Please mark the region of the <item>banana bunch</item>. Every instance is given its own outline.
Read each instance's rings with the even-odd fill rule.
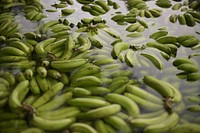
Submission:
[[[173,66],[175,66],[178,70],[182,70],[184,72],[181,72],[176,75],[178,78],[185,79],[188,81],[196,81],[200,79],[200,74],[197,72],[199,71],[198,64],[195,60],[182,57],[178,58],[176,58],[173,62]]]
[[[172,128],[170,131],[170,133],[183,132],[184,133],[185,131],[185,133],[188,132],[194,133],[199,132],[200,132],[200,129],[197,123],[183,123],[185,124],[181,124],[176,127]]]
[[[92,3],[91,1],[87,1],[87,4],[83,3],[84,2],[79,2],[83,0],[78,0],[79,3],[86,4],[84,5],[81,7],[82,11],[87,12],[89,12],[91,15],[96,16],[102,15],[106,13],[110,10],[110,8],[106,2],[102,0],[95,0],[97,1],[92,0]]]
[[[196,25],[196,22],[199,23],[200,17],[200,16],[197,12],[193,11],[187,11],[186,13],[182,14],[177,14],[179,15],[174,14],[170,15],[169,20],[171,21],[169,22],[176,23],[178,21],[180,25],[186,25],[190,27],[192,27]]]
[[[192,35],[183,35],[178,37],[177,36],[177,40],[180,45],[184,47],[188,47],[192,49],[198,49],[200,41],[198,38]]]
[[[8,71],[4,71],[6,72],[1,71],[0,74],[0,108],[4,107],[7,103],[8,102],[8,98],[10,94],[12,88],[15,84],[16,81],[14,76]]]
[[[138,19],[136,20],[138,21],[130,25],[126,28],[126,31],[130,32],[134,32],[132,33],[127,35],[127,37],[132,36],[135,34],[136,35],[137,35],[144,31],[146,27],[147,29],[148,27],[147,21],[146,23],[144,20]]]
[[[9,37],[13,34],[15,34],[20,28],[18,23],[16,22],[14,17],[12,13],[4,13],[0,15],[0,36]]]
[[[127,4],[128,9],[131,10],[133,8],[135,8],[139,10],[148,9],[148,7],[145,2],[146,1],[140,0],[127,0],[126,4]]]
[[[98,35],[98,29],[102,29],[108,27],[105,23],[107,22],[99,16],[95,16],[92,18],[85,18],[81,19],[81,22],[78,22],[77,26],[78,30],[77,28],[76,32],[88,32],[88,35],[91,36]]]
[[[135,14],[129,13],[130,14],[127,13],[126,15],[122,14],[117,14],[113,16],[112,16],[111,20],[115,21],[116,23],[120,25],[128,23],[135,23],[137,21],[136,16]]]
[[[24,11],[26,19],[33,21],[40,21],[42,19],[48,17],[42,13],[43,8],[44,8],[42,4],[39,2],[34,2],[32,3],[28,3],[30,4],[26,5]]]

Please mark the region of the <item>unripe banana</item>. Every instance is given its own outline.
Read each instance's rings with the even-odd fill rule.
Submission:
[[[177,17],[180,24],[181,25],[186,25],[186,20],[184,15],[183,14],[179,14]]]
[[[73,98],[75,99],[71,99],[68,103],[71,105],[81,107],[98,108],[96,107],[99,107],[109,105],[109,103],[103,100],[98,99],[86,98]]]
[[[158,133],[167,131],[177,125],[177,124],[179,120],[179,116],[174,112],[172,114],[168,114],[170,115],[163,121],[157,124],[153,124],[148,126],[144,128],[143,132],[146,133]]]
[[[53,96],[57,95],[58,92],[62,90],[64,85],[60,82],[59,82],[54,85],[40,97],[31,105],[35,108],[37,108],[48,102]]]
[[[194,123],[184,123],[186,124],[181,124],[170,130],[170,133],[179,133],[177,132],[186,133],[196,133],[200,132],[200,128],[198,124]]]
[[[163,68],[163,63],[158,57],[154,55],[149,53],[144,53],[144,52],[139,55],[141,55],[146,58],[152,62],[154,66],[160,70],[164,69]]]
[[[113,115],[114,116],[111,116],[104,118],[104,121],[109,124],[113,126],[117,131],[123,131],[125,133],[131,133],[131,129],[129,125],[124,120],[117,116]]]
[[[21,103],[22,101],[26,96],[28,94],[29,88],[28,89],[29,81],[27,80],[23,80],[25,81],[21,81],[20,84],[19,82],[11,94],[9,98],[9,99],[8,103],[10,108],[15,112],[16,111],[18,111],[22,109],[22,103]]]
[[[138,104],[138,105],[147,110],[156,110],[164,108],[163,107],[163,105],[147,101],[148,100],[143,99],[143,98],[130,93],[124,93],[124,97],[125,96],[131,99]]]
[[[131,99],[119,94],[110,93],[105,96],[105,98],[109,101],[113,103],[116,103],[122,106],[128,113],[129,114],[132,116],[133,116],[133,117],[138,115],[140,111],[139,108],[135,102],[131,100]]]
[[[148,37],[152,38],[155,39],[155,40],[163,36],[167,36],[168,35],[168,31],[162,30],[155,32]]]
[[[21,131],[20,133],[32,133],[30,132],[34,133],[32,132],[37,133],[45,133],[45,131],[39,128],[31,127],[33,128],[28,128]]]
[[[117,104],[113,104],[106,106],[97,108],[95,109],[89,110],[88,112],[80,114],[78,117],[78,118],[83,119],[87,119],[91,120],[96,119],[107,117],[111,115],[113,115],[120,111],[121,110],[121,106]]]
[[[163,83],[165,82],[160,82],[163,80],[160,80],[152,76],[144,76],[143,81],[146,85],[150,86],[151,88],[155,90],[165,98],[168,97],[173,97],[174,95],[174,94],[171,88],[170,88]]]
[[[45,104],[37,108],[37,111],[48,111],[56,109],[61,106],[65,104],[67,101],[71,99],[73,94],[71,93],[73,92],[66,92],[68,93],[64,93],[56,97]]]
[[[76,132],[89,133],[97,133],[96,129],[95,129],[89,125],[84,123],[75,123],[70,126],[70,127],[72,131],[72,132]]]
[[[34,114],[32,119],[31,122],[34,126],[38,127],[44,130],[51,131],[55,131],[62,130],[69,127],[70,125],[76,121],[76,119],[72,117],[70,118],[63,119],[57,120],[49,120],[39,117]]]
[[[166,117],[167,118],[169,114],[167,112],[163,112],[163,113],[157,116],[150,118],[137,118],[130,120],[131,121],[129,122],[135,126],[140,127],[145,127],[153,124],[157,124],[162,122],[165,121]]]
[[[87,61],[86,59],[70,59],[72,60],[57,61],[52,61],[51,63],[51,67],[60,71],[61,72],[66,72],[71,71],[71,70],[76,68],[88,62]]]

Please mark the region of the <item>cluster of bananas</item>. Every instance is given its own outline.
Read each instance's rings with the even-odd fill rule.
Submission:
[[[44,10],[43,4],[42,6],[39,2],[35,2],[33,3],[29,3],[29,4],[25,6],[24,11],[26,19],[33,21],[39,21],[43,18],[46,18],[46,14],[45,16],[42,12],[43,8]]]
[[[186,58],[182,58],[184,57],[180,58],[177,58],[173,61],[173,65],[179,70],[180,70],[184,71],[176,75],[178,76],[178,77],[182,79],[186,79],[188,81],[198,81],[196,80],[200,79],[200,74],[196,72],[198,72],[198,63],[194,60]]]
[[[88,1],[84,0],[78,0],[79,3],[84,4],[86,4],[82,6],[82,10],[86,12],[89,12],[91,15],[96,16],[102,15],[108,12],[110,9],[109,5],[104,1],[100,0],[95,0],[97,1],[91,0]]]
[[[130,14],[133,14],[137,16],[149,18],[156,18],[162,15],[161,12],[162,14],[162,10],[156,8],[148,9],[150,8],[146,5],[145,1],[141,0],[128,0],[126,4],[127,4],[129,11]]]
[[[178,21],[180,25],[186,25],[192,27],[196,25],[196,22],[199,23],[200,15],[198,12],[192,11],[187,11],[186,13],[182,14],[177,14],[179,15],[174,14],[170,15],[169,20],[171,21],[169,22],[176,23],[178,19]]]
[[[1,41],[4,41],[5,39],[5,37],[9,37],[13,34],[14,34],[18,31],[19,31],[20,28],[18,23],[16,21],[13,14],[11,13],[4,13],[0,15],[0,31]]]
[[[103,19],[99,16],[95,16],[92,18],[84,18],[80,20],[82,21],[77,24],[78,30],[77,28],[76,32],[89,32],[88,34],[91,36],[97,35],[98,33],[98,29],[102,29],[108,27],[106,24],[106,20]]]

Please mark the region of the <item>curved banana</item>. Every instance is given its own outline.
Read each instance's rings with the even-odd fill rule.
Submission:
[[[19,82],[11,94],[8,101],[9,106],[14,112],[17,111],[22,108],[22,103],[21,103],[22,101],[26,96],[28,94],[29,88],[28,89],[29,81],[27,80],[23,80],[25,81],[21,81],[20,84]]]
[[[104,106],[109,105],[109,103],[103,100],[98,99],[86,98],[76,98],[69,100],[68,103],[73,106],[84,107],[94,108]]]
[[[169,133],[179,133],[177,132],[184,133],[196,133],[200,132],[200,128],[198,124],[194,123],[184,123],[186,124],[181,124],[170,130]]]
[[[96,129],[95,129],[91,126],[87,124],[83,123],[75,123],[71,125],[70,128],[72,131],[73,132],[89,133],[97,133]]]
[[[40,128],[44,130],[51,131],[55,131],[62,130],[69,127],[70,125],[76,121],[76,119],[72,117],[71,118],[67,118],[58,120],[50,120],[39,117],[34,114],[33,113],[33,117],[31,121],[30,122],[35,126]]]
[[[161,122],[157,124],[153,124],[148,126],[144,128],[143,132],[146,133],[157,133],[164,132],[169,130],[175,126],[176,126],[179,120],[179,116],[174,112],[171,114],[169,114],[167,118]]]
[[[150,60],[153,64],[154,66],[160,70],[164,69],[163,68],[163,62],[156,56],[152,54],[148,53],[144,52],[146,53],[143,52],[139,54],[146,58]]]
[[[66,92],[68,93],[64,93],[51,100],[45,104],[37,108],[37,111],[48,111],[56,109],[61,106],[65,104],[67,101],[71,99],[73,94],[71,93],[73,92]]]
[[[118,42],[120,43],[116,43],[113,47],[112,53],[114,54],[112,54],[113,58],[115,58],[116,59],[120,54],[121,51],[129,49],[130,45],[130,44],[123,42]]]
[[[111,116],[110,116],[103,119],[105,122],[113,126],[116,130],[121,131],[123,131],[125,133],[131,133],[131,129],[129,125],[124,120],[119,117],[115,115]]]
[[[125,92],[124,95],[125,96],[131,99],[138,104],[138,105],[147,110],[158,110],[164,108],[164,106],[163,105],[151,102],[148,101],[144,99],[143,98],[130,93]]]
[[[168,31],[164,30],[160,30],[160,31],[155,32],[148,37],[156,40],[161,37],[163,36],[167,36],[168,35]]]
[[[54,96],[60,91],[63,89],[64,84],[63,84],[60,82],[59,82],[55,84],[47,91],[33,103],[32,106],[35,108],[37,108],[45,104],[46,103]]]
[[[88,112],[82,113],[78,116],[78,118],[83,119],[90,120],[102,118],[109,117],[107,116],[113,115],[117,113],[121,110],[121,106],[118,104],[110,104],[112,105],[105,106],[90,110]]]
[[[128,113],[129,114],[134,117],[135,116],[137,116],[140,112],[139,108],[136,103],[129,98],[126,97],[122,95],[113,93],[110,93],[105,96],[106,100],[107,100],[113,103],[116,103],[122,106]]]
[[[146,85],[150,86],[151,88],[155,90],[161,95],[165,98],[168,97],[174,97],[174,94],[172,90],[169,86],[166,86],[166,84],[160,80],[152,76],[144,76],[143,81]]]
[[[60,71],[61,72],[66,72],[71,71],[71,70],[76,68],[80,66],[85,64],[86,62],[87,64],[87,59],[68,59],[70,60],[56,61],[52,61],[50,65],[51,65],[51,67]]]
[[[169,115],[167,112],[163,112],[163,113],[157,116],[149,118],[135,118],[131,120],[130,119],[130,123],[134,125],[134,126],[141,127],[145,127],[151,125],[160,123],[164,121],[165,121],[165,120]]]

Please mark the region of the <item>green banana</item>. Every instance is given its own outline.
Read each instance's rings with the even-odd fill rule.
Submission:
[[[23,51],[28,54],[30,54],[30,50],[28,46],[22,42],[18,41],[14,41],[10,43],[9,46],[15,47]]]
[[[193,72],[198,72],[199,71],[198,66],[197,66],[194,64],[189,64],[185,63],[183,64],[182,64],[178,66],[177,67],[178,70],[182,70],[186,72],[192,73]]]
[[[103,95],[111,92],[110,89],[103,87],[97,87],[99,86],[95,87],[97,86],[93,86],[91,87],[87,87],[85,88],[91,92],[91,94],[96,95]],[[103,79],[101,79],[103,85],[104,82]]]
[[[155,48],[169,55],[171,54],[171,50],[168,45],[164,45],[160,43],[155,41],[156,42],[148,42],[147,41],[146,46],[149,47]]]
[[[61,77],[59,79],[64,85],[68,85],[69,83],[69,78],[67,74],[65,73],[60,73]]]
[[[184,15],[183,14],[179,14],[177,17],[180,25],[186,25],[186,20]]]
[[[57,120],[67,118],[76,117],[79,113],[80,115],[80,111],[79,108],[71,106],[67,107],[62,107],[55,110],[47,111],[38,112],[37,110],[36,115],[37,115],[42,118],[52,120]]]
[[[138,22],[143,26],[146,28],[148,28],[148,24],[143,20],[139,19],[136,21]]]
[[[174,112],[172,114],[168,114],[170,115],[163,121],[157,124],[153,124],[148,126],[144,128],[143,132],[146,133],[158,133],[167,131],[177,125],[177,124],[179,120],[179,116]]]
[[[157,124],[162,122],[167,118],[169,114],[167,112],[163,112],[163,113],[157,116],[149,118],[137,118],[130,120],[130,123],[134,125],[134,126],[141,127],[145,127],[150,125]]]
[[[132,50],[128,50],[128,51],[125,55],[125,61],[127,65],[131,67],[135,66],[135,61],[134,63],[133,57],[134,51]]]
[[[73,124],[70,126],[70,130],[71,128],[72,132],[76,132],[89,133],[97,133],[96,129],[95,129],[91,126],[87,124],[83,123],[77,123],[79,122]]]
[[[152,62],[154,66],[160,70],[164,69],[163,68],[163,62],[156,56],[152,54],[146,52],[144,53],[145,52],[139,54],[146,58]]]
[[[109,103],[103,100],[98,99],[86,98],[76,98],[69,100],[68,103],[73,106],[84,107],[95,108],[104,106],[109,105]]]
[[[47,71],[47,75],[55,79],[57,79],[61,78],[62,74],[61,76],[60,72],[54,69],[48,69]]]
[[[15,85],[16,81],[14,75],[11,73],[7,71],[3,71],[5,72],[0,72],[0,77],[3,78],[9,82],[10,86],[11,86]]]
[[[44,48],[51,43],[52,43],[57,39],[55,38],[51,38],[44,40],[38,43],[35,47],[35,51],[37,54],[42,56],[47,54],[47,53]]]
[[[187,26],[188,26],[192,27],[196,25],[194,18],[191,14],[187,13],[184,13],[184,15],[186,22]]]
[[[160,30],[160,31],[155,32],[148,37],[156,40],[161,37],[163,36],[167,36],[168,35],[168,31],[164,30]]]
[[[23,102],[23,106],[26,107],[26,105],[30,105],[38,98],[39,98],[40,95],[30,94],[32,95],[27,96],[25,100]]]
[[[162,15],[160,10],[159,12],[157,9],[150,9],[148,10],[153,16],[154,17],[160,17]]]
[[[34,73],[32,69],[28,68],[30,69],[26,69],[24,72],[24,77],[25,75],[26,79],[31,80],[33,76],[33,72]]]
[[[62,15],[67,15],[67,16],[75,12],[75,9],[66,8],[61,10]]]
[[[18,48],[10,46],[7,46],[2,48],[1,47],[0,51],[2,55],[7,55],[20,56],[27,56],[27,53],[26,53]]]
[[[141,25],[140,23],[136,22],[136,23],[129,25],[126,29],[126,31],[133,32],[137,30]]]
[[[71,70],[76,68],[80,66],[85,64],[86,62],[87,64],[87,60],[85,59],[68,59],[70,60],[56,61],[52,61],[50,65],[51,65],[51,67],[60,71],[61,72],[66,72],[71,71]]]
[[[108,133],[107,128],[106,130],[105,124],[103,120],[97,120],[94,122],[94,126],[97,131],[97,132],[104,133]]]
[[[150,86],[151,88],[155,90],[161,95],[165,98],[168,97],[174,97],[174,93],[173,93],[172,89],[167,86],[166,85],[163,81],[162,83],[162,80],[160,80],[152,76],[144,76],[143,81],[146,85]]]
[[[178,16],[176,14],[172,14],[172,16],[171,14],[169,18],[170,22],[175,23],[177,22]]]
[[[200,74],[198,73],[189,73],[191,74],[187,74],[187,81],[196,81],[200,79]]]
[[[176,44],[177,40],[177,37],[168,35],[169,36],[163,36],[156,39],[157,42],[165,44]]]
[[[106,12],[103,8],[97,5],[91,5],[91,9],[101,14],[105,14]]]
[[[78,116],[78,118],[83,119],[90,120],[102,118],[109,117],[107,116],[113,115],[117,113],[121,110],[121,106],[117,104],[110,104],[112,105],[105,106],[90,110],[88,112],[82,113]]]
[[[113,103],[116,103],[122,106],[128,113],[129,114],[134,117],[135,116],[137,116],[140,112],[139,108],[136,103],[129,98],[126,97],[122,95],[113,93],[110,93],[105,96],[106,100],[107,100]]]
[[[29,87],[31,92],[36,95],[41,93],[40,90],[40,88],[36,80],[35,76],[33,76],[30,80],[30,82]]]
[[[63,39],[53,42],[50,44],[44,47],[44,50],[48,52],[52,52],[57,48],[63,46],[64,46],[64,45],[66,41],[66,39]]]
[[[100,8],[101,6],[103,10],[104,9],[107,13],[110,9],[110,8],[104,1],[100,0],[96,0],[95,3],[96,4],[100,6]]]
[[[181,45],[185,47],[192,47],[198,44],[200,41],[198,38],[194,37],[190,38],[182,42]]]
[[[177,66],[176,67],[183,64],[194,64],[194,60],[182,57],[178,57],[180,58],[176,58],[173,62],[173,66]]]
[[[43,92],[45,92],[49,90],[49,86],[48,86],[46,77],[41,77],[38,73],[35,77],[36,80],[40,90]],[[33,88],[37,90],[33,90],[35,91],[39,93],[39,92],[38,88]],[[32,83],[36,85],[33,86],[37,86],[35,83]],[[35,81],[31,81],[33,82]]]
[[[65,104],[65,102],[71,99],[73,94],[71,93],[73,92],[66,92],[68,93],[64,93],[56,97],[45,104],[37,108],[37,111],[48,111],[56,109],[61,106]]]
[[[191,105],[187,107],[187,111],[188,110],[192,112],[200,112],[200,105]]]
[[[120,54],[121,51],[129,49],[130,45],[129,43],[121,42],[117,43],[113,46],[113,48],[112,53],[114,54],[112,54],[113,58],[117,58]]]
[[[61,59],[66,60],[70,58],[71,58],[72,54],[73,56],[74,48],[75,44],[71,35],[68,35],[67,40],[65,43],[65,49],[63,55],[62,54]]]
[[[0,65],[3,69],[3,67],[11,68],[15,68],[16,70],[16,68],[24,70],[22,69],[26,69],[34,67],[36,64],[36,62],[34,61],[21,61],[19,62],[12,62],[4,63],[0,63]]]
[[[59,23],[59,21],[57,20],[52,20],[44,24],[41,30],[42,33],[46,33],[48,29],[49,28]]]
[[[103,119],[104,121],[112,126],[118,131],[121,132],[119,131],[123,131],[125,133],[131,133],[131,129],[129,125],[124,120],[119,117],[115,115],[111,116],[109,116]]]
[[[142,97],[137,96],[133,94],[129,93],[125,92],[127,93],[124,93],[124,97],[125,96],[131,99],[135,102],[141,107],[147,110],[158,110],[163,108],[163,105],[162,104],[158,104],[156,103],[150,102],[146,100]]]
[[[172,6],[172,10],[178,10],[184,5],[182,3],[178,3]]]
[[[9,98],[9,99],[8,103],[10,108],[14,111],[20,111],[18,110],[22,109],[22,100],[25,98],[29,91],[28,84],[29,86],[29,81],[27,80],[23,80],[25,81],[21,81],[20,84],[19,82],[11,94]]]
[[[76,119],[72,117],[71,118],[67,118],[58,120],[49,120],[39,117],[34,114],[32,119],[31,122],[34,126],[38,127],[44,130],[51,131],[63,130],[64,129],[68,127],[73,123],[77,120]]]
[[[39,133],[45,133],[45,131],[39,128],[34,127],[30,127],[30,128],[25,129],[20,132],[21,133],[32,133],[30,132]]]
[[[177,42],[181,44],[185,41],[191,38],[197,38],[195,36],[188,34],[184,35],[182,35],[178,37],[177,38]]]
[[[200,128],[198,124],[194,123],[184,123],[186,124],[181,124],[173,128],[168,132],[173,133],[179,133],[177,132],[186,133],[190,133],[188,132],[193,133],[195,133],[200,132]]]
[[[78,86],[82,87],[87,86],[97,86],[101,85],[102,82],[101,81],[98,77],[94,76],[82,76],[84,77],[77,78],[75,83],[70,85],[73,86]]]
[[[63,84],[60,82],[59,82],[55,84],[47,91],[40,97],[34,102],[33,102],[32,106],[35,108],[37,108],[43,105],[49,101],[53,96],[57,95],[57,93],[63,89],[64,84]]]

